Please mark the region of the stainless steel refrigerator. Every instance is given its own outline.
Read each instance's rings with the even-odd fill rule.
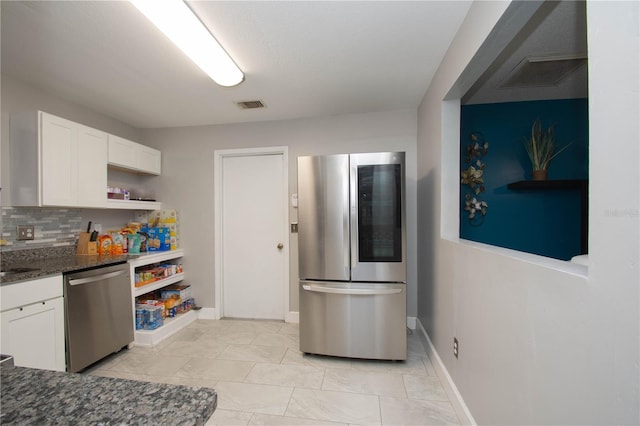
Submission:
[[[298,157],[298,218],[300,346],[302,352],[354,358],[405,360],[407,351],[406,330],[406,239],[405,212],[405,154],[400,152]]]

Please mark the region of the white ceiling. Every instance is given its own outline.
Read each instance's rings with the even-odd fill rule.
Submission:
[[[588,79],[586,62],[559,81],[554,81],[552,73],[536,70],[529,81],[521,80],[518,87],[504,87],[503,83],[511,77],[513,72],[519,70],[519,65],[526,58],[550,58],[578,56],[587,57],[586,1],[566,1],[547,1],[541,6],[519,34],[511,42],[463,98],[463,103],[468,104],[524,101],[529,100],[584,98],[588,96]],[[557,70],[562,68],[562,63],[555,61],[554,66]]]
[[[152,128],[286,119],[378,111],[417,107],[470,5],[469,1],[366,1],[362,2],[328,1],[281,2],[269,1],[189,1],[190,5],[245,73],[245,81],[236,87],[226,88],[218,86],[180,52],[127,1],[1,1],[2,72],[55,95],[117,119],[138,128]],[[256,110],[241,110],[235,102],[261,99],[267,108]]]

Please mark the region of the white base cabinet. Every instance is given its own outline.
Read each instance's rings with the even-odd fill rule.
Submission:
[[[65,350],[64,311],[62,277],[56,276],[25,282],[18,282],[0,287],[0,295],[2,299],[2,312],[0,312],[0,353],[13,356],[15,366],[61,371],[66,371]]]

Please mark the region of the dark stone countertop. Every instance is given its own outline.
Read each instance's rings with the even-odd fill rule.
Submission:
[[[19,367],[1,366],[0,377],[2,388],[0,395],[0,425],[154,425],[158,424],[175,425],[204,425],[217,407],[217,394],[215,389],[164,384],[50,371]]]
[[[8,270],[16,268],[32,268],[36,270],[12,274],[0,278],[0,285],[27,280],[32,280],[58,274],[82,270],[100,266],[106,266],[125,262],[135,257],[135,255],[119,255],[115,256],[107,255],[76,255],[73,248],[70,250],[24,250],[17,252],[7,252],[2,254],[2,270]]]

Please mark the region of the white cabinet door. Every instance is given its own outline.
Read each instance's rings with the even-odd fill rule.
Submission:
[[[108,163],[113,166],[127,169],[136,172],[159,175],[161,171],[161,152],[157,150],[129,140],[113,135],[109,135],[108,150]]]
[[[77,124],[67,120],[44,113],[41,115],[41,171],[40,180],[42,205],[61,206],[77,206],[78,179],[77,156],[78,137]]]
[[[64,307],[62,296],[54,299],[44,301],[0,313],[1,331],[2,329],[0,353],[14,356],[14,364],[18,366],[61,371],[65,371]]]
[[[107,156],[108,144],[107,133],[81,125],[80,124],[78,134],[78,205],[88,207],[105,207],[107,202]]]
[[[108,163],[112,165],[129,169],[136,169],[136,144],[133,142],[117,136],[109,135],[108,138]]]
[[[160,151],[143,145],[139,145],[138,154],[138,168],[142,171],[150,174],[159,175],[161,174],[161,153]]]

